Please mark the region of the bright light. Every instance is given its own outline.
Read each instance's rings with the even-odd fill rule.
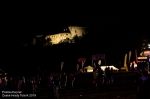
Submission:
[[[148,48],[150,48],[150,44],[148,44]]]
[[[101,68],[104,72],[105,70],[105,68],[108,67],[113,68],[113,70],[117,70],[118,72],[119,69],[113,66],[101,66]]]
[[[147,59],[147,57],[138,57],[138,59]]]
[[[144,51],[144,55],[146,56],[150,56],[150,51]]]
[[[92,70],[87,69],[87,72],[93,72],[93,68]]]
[[[93,72],[93,70],[94,68],[90,66],[88,66],[83,69],[87,69],[87,72]]]

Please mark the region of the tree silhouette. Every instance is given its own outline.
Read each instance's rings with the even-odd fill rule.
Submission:
[[[23,43],[24,46],[28,46],[32,45],[33,40],[34,36],[33,35],[27,36],[29,35],[20,35],[19,39],[18,40],[20,44],[21,42],[21,46]],[[16,37],[12,37],[15,38],[16,40]]]
[[[44,46],[42,45],[46,42],[45,41],[42,37],[40,38],[36,38],[36,44],[34,45],[39,46]]]
[[[60,41],[59,44],[65,45],[71,43],[71,39],[67,38],[65,39]]]
[[[72,43],[79,43],[79,42],[81,39],[81,37],[79,37],[76,35],[75,35],[72,40]]]
[[[49,38],[45,40],[45,45],[48,46],[52,46],[52,42],[51,38]]]
[[[36,44],[34,45],[38,46],[42,46],[40,47],[47,46],[52,46],[52,44],[51,40],[52,42],[51,38],[45,39],[45,36],[43,36],[39,38],[36,38]]]
[[[67,38],[63,41],[66,43],[70,43],[70,39],[68,38]]]

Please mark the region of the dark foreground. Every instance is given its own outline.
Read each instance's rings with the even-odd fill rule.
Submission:
[[[115,72],[117,73],[113,73],[114,83],[110,85],[98,85],[100,86],[96,89],[91,88],[93,76],[92,73],[82,74],[78,74],[76,77],[75,88],[73,89],[60,89],[59,92],[59,99],[137,99],[137,95],[136,86],[134,82],[134,80],[135,72]],[[48,95],[46,85],[45,87],[43,86],[41,93],[37,94],[37,98],[41,99],[42,98],[46,98]]]

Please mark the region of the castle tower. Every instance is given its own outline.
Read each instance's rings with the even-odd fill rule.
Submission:
[[[72,38],[77,35],[78,36],[83,36],[86,32],[86,27],[72,26],[67,27],[69,28],[71,35]]]

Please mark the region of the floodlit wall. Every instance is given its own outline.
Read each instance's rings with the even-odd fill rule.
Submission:
[[[85,27],[71,26],[68,27],[70,31],[70,33],[60,33],[52,35],[48,35],[44,38],[46,39],[50,38],[52,40],[52,44],[57,44],[62,40],[66,39],[67,38],[71,39],[75,36],[78,35],[76,36],[81,36],[86,33],[85,28]]]
[[[70,26],[68,27],[71,33],[71,37],[73,37],[77,35],[78,36],[83,36],[81,35],[85,34],[86,30],[85,32],[85,27],[72,26]]]
[[[57,44],[62,40],[66,39],[67,38],[71,39],[71,34],[69,33],[59,33],[57,34],[52,35],[48,35],[44,38],[46,39],[50,38],[52,40],[52,44]]]

